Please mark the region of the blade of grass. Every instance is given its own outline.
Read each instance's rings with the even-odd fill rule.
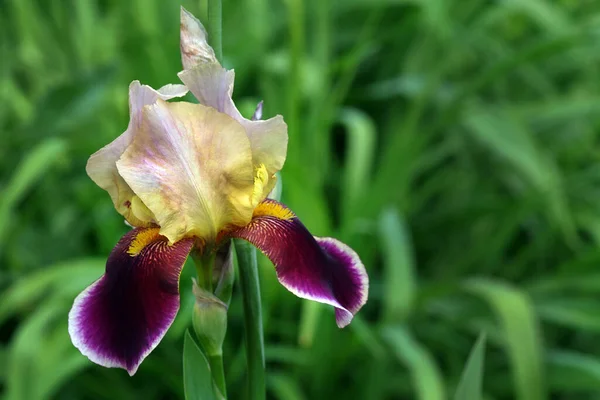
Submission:
[[[520,400],[543,400],[547,398],[542,354],[542,341],[536,316],[530,300],[524,292],[500,282],[482,279],[473,279],[466,282],[464,286],[467,291],[480,297],[487,302],[497,316],[504,333],[508,353],[511,361],[516,398]]]
[[[390,323],[402,322],[409,314],[412,308],[417,286],[415,274],[414,258],[410,236],[408,228],[396,210],[388,209],[381,213],[379,221],[379,232],[384,258],[383,302],[384,310],[384,320]]]
[[[481,333],[476,343],[472,349],[464,369],[454,397],[455,400],[482,400],[482,386],[484,370],[484,357],[486,337],[485,333]]]
[[[434,359],[427,349],[414,339],[406,329],[399,326],[387,326],[382,331],[382,336],[398,359],[408,368],[411,373],[416,398],[420,400],[442,400],[446,398],[443,380],[439,369]]]

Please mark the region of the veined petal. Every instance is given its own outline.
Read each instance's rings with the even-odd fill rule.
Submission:
[[[184,69],[189,69],[202,62],[216,62],[217,60],[214,52],[207,42],[207,33],[200,21],[183,7],[181,7],[180,46],[182,57],[182,62]]]
[[[169,246],[167,239],[159,234],[158,228],[138,228],[127,233],[118,243],[108,258],[105,274],[77,297],[69,314],[69,334],[74,345],[93,362],[106,367],[118,367],[126,369],[130,375],[134,374],[142,361],[158,344],[173,321],[179,308],[179,275],[193,244],[193,239],[186,239]]]
[[[181,49],[184,71],[180,72],[179,76],[182,81],[191,91],[201,104],[214,108],[231,116],[243,125],[250,141],[254,165],[264,164],[270,175],[280,170],[285,162],[288,138],[287,133],[287,126],[280,115],[265,121],[249,120],[243,117],[236,107],[232,99],[233,87],[235,74],[233,70],[227,70],[221,66],[214,55],[212,48],[208,45],[206,31],[199,21],[182,7],[181,16]]]
[[[141,112],[144,105],[152,104],[158,99],[167,100],[172,98],[184,96],[188,90],[184,85],[166,85],[157,91],[146,85],[141,85],[139,81],[134,81],[130,84],[129,93],[130,120],[127,130],[112,142],[95,153],[88,159],[86,170],[91,179],[100,187],[108,192],[117,211],[123,215],[129,223],[135,226],[146,226],[145,222],[138,219],[131,211],[131,205],[134,194],[131,189],[118,173],[116,163],[131,142],[141,122]]]
[[[144,108],[141,128],[130,145],[117,163],[119,173],[135,193],[154,215],[163,235],[173,244],[184,237],[195,236],[208,240],[214,239],[219,231],[229,224],[243,226],[251,220],[253,208],[254,173],[249,142],[241,125],[230,117],[212,108],[184,102],[170,103],[159,100],[154,104]]]
[[[367,301],[369,284],[366,271],[357,254],[348,246],[333,238],[314,238],[290,209],[273,200],[265,200],[256,209],[251,223],[247,226],[233,231],[232,236],[248,240],[263,252],[275,265],[278,278],[281,284],[297,296],[334,306],[337,325],[341,328],[349,324],[354,316]]]

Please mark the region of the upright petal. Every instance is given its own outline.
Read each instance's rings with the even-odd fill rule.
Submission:
[[[182,58],[182,62],[184,69],[189,69],[202,62],[216,62],[217,60],[214,52],[207,42],[207,33],[200,21],[183,7],[181,7],[180,16],[181,14],[180,37],[180,46]]]
[[[249,143],[242,127],[234,119],[209,107],[182,102],[170,103],[159,100],[153,105],[145,107],[141,129],[117,163],[119,173],[142,201],[154,215],[163,235],[173,243],[184,237],[195,236],[208,240],[215,238],[217,233],[227,225],[245,225],[251,220],[253,208],[252,197],[254,186],[254,171]]]
[[[193,239],[186,239],[169,246],[167,239],[159,234],[158,228],[138,228],[127,233],[118,243],[108,258],[105,274],[77,297],[69,314],[69,334],[74,345],[93,362],[106,367],[118,367],[123,368],[133,375],[144,358],[156,347],[173,321],[179,308],[179,275],[193,244]]]
[[[346,245],[333,238],[314,238],[290,209],[273,200],[265,200],[256,209],[251,223],[245,227],[232,231],[231,236],[246,239],[260,249],[275,265],[278,278],[282,285],[298,296],[334,306],[337,325],[341,328],[349,324],[354,316],[367,301],[368,291],[368,277],[365,269],[357,254]]]
[[[287,133],[287,126],[280,115],[265,121],[249,120],[243,117],[236,107],[232,99],[234,79],[235,75],[233,70],[227,70],[217,61],[212,48],[208,45],[206,31],[198,19],[182,8],[181,15],[181,49],[184,71],[180,72],[179,76],[182,81],[191,91],[201,104],[214,108],[231,116],[243,125],[250,141],[254,165],[264,164],[270,175],[280,170],[285,162],[288,138]]]
[[[142,108],[146,105],[152,104],[158,99],[166,100],[176,97],[184,96],[188,90],[184,85],[166,85],[157,91],[146,85],[141,85],[139,81],[134,81],[130,84],[129,93],[130,120],[127,130],[113,141],[92,155],[88,161],[86,170],[91,179],[100,187],[109,193],[116,209],[134,226],[142,226],[146,224],[138,219],[131,211],[131,206],[134,193],[118,173],[116,163],[131,142],[140,124]]]

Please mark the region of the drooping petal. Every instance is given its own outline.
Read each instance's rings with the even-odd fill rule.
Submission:
[[[314,238],[290,209],[273,200],[265,200],[256,209],[251,223],[247,226],[233,231],[230,235],[248,240],[263,252],[274,263],[279,281],[290,291],[300,297],[335,306],[336,322],[340,328],[349,324],[354,316],[366,302],[368,294],[368,277],[365,269],[357,254],[348,246],[333,238]]]
[[[217,233],[227,225],[245,225],[250,221],[253,209],[252,198],[254,187],[254,173],[249,142],[240,124],[230,117],[209,107],[184,102],[170,103],[159,100],[154,104],[144,108],[141,128],[130,145],[117,163],[119,173],[142,201],[154,215],[163,235],[173,243],[184,237],[195,236],[208,240],[215,238]]]
[[[156,347],[173,321],[179,308],[179,275],[193,244],[193,239],[186,239],[169,246],[167,239],[159,234],[158,228],[138,228],[127,233],[118,243],[108,258],[105,274],[77,297],[69,314],[69,334],[74,345],[93,362],[106,367],[118,367],[123,368],[133,375],[144,358]]]
[[[179,76],[182,81],[191,91],[201,104],[214,108],[231,116],[243,125],[250,141],[254,165],[264,164],[269,174],[272,175],[281,169],[285,161],[288,141],[287,126],[280,115],[264,121],[254,120],[249,120],[243,117],[236,107],[232,99],[234,79],[235,75],[233,70],[227,70],[221,66],[214,55],[212,48],[208,45],[206,32],[198,19],[182,8],[181,13],[181,49],[184,71],[180,72]]]
[[[141,122],[141,112],[144,105],[152,104],[158,99],[167,100],[172,98],[184,96],[188,90],[184,85],[166,85],[157,91],[146,85],[141,85],[139,81],[134,81],[130,84],[129,93],[130,120],[127,130],[112,142],[95,153],[88,160],[86,170],[91,179],[100,187],[108,192],[118,212],[122,214],[131,225],[138,226],[146,226],[145,221],[140,221],[131,210],[131,203],[135,195],[131,189],[118,173],[116,163],[131,142]]]

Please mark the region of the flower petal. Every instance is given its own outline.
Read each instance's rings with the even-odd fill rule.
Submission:
[[[214,55],[212,48],[208,45],[206,32],[199,21],[182,7],[181,16],[181,49],[184,71],[180,72],[179,76],[182,81],[191,91],[201,104],[214,108],[229,115],[241,123],[246,130],[251,146],[254,165],[264,164],[270,175],[280,170],[285,162],[288,138],[287,133],[287,126],[280,115],[265,121],[249,120],[243,117],[236,107],[232,99],[233,87],[235,74],[233,70],[227,70],[221,66]]]
[[[249,142],[241,125],[227,115],[205,106],[183,102],[171,103],[158,100],[155,104],[144,108],[142,125],[140,130],[117,164],[119,173],[155,216],[157,224],[161,226],[161,233],[173,243],[184,237],[195,236],[208,240],[215,238],[218,232],[230,224],[243,226],[251,220],[253,208],[252,195],[254,188],[254,173]]]
[[[202,62],[216,62],[217,60],[213,49],[208,45],[207,38],[207,33],[200,21],[183,7],[181,7],[180,47],[182,56],[182,62],[184,69],[189,69]]]
[[[131,211],[131,204],[134,194],[131,189],[118,173],[116,163],[131,142],[141,122],[141,112],[144,105],[152,104],[158,99],[166,100],[176,97],[184,96],[188,90],[184,85],[166,85],[157,91],[146,85],[141,85],[139,81],[134,81],[130,84],[129,93],[130,120],[127,130],[112,142],[92,155],[88,161],[86,170],[91,179],[100,187],[108,192],[112,199],[115,207],[127,220],[131,224],[135,226],[146,226],[144,222],[139,220]]]
[[[333,238],[314,238],[297,218],[294,213],[282,204],[272,200],[265,200],[256,209],[251,223],[247,226],[231,232],[232,236],[248,240],[258,248],[274,263],[279,281],[290,291],[300,297],[331,305],[336,307],[336,324],[341,328],[349,324],[354,316],[366,302],[368,294],[368,277],[365,269],[357,254],[346,245]]]
[[[69,334],[74,345],[93,362],[106,367],[118,367],[123,368],[133,375],[144,358],[156,347],[173,321],[179,308],[179,275],[193,244],[193,239],[185,239],[173,245],[169,245],[166,238],[159,235],[158,228],[138,228],[127,233],[118,243],[108,258],[105,274],[81,293],[75,300],[69,315]]]

